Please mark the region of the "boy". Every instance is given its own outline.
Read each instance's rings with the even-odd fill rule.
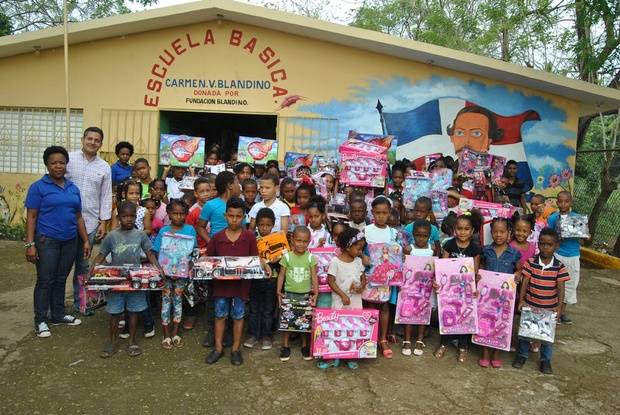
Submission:
[[[183,193],[180,189],[180,186],[186,173],[186,168],[179,166],[172,166],[168,165],[164,167],[162,177],[165,181],[167,187],[168,199],[180,199],[183,197]],[[167,177],[169,172],[172,172],[172,177]]]
[[[295,181],[289,177],[285,177],[280,183],[280,193],[281,199],[291,210],[295,206],[296,202],[295,198],[296,186]]]
[[[215,347],[206,358],[206,364],[215,364],[223,355],[223,341],[226,325],[226,321],[230,315],[233,321],[233,339],[231,351],[231,364],[236,365],[241,365],[243,361],[240,349],[245,313],[245,303],[249,297],[251,280],[235,280],[231,281],[213,280],[213,295],[215,303]],[[226,228],[214,234],[207,247],[207,256],[258,256],[256,240],[254,233],[244,228],[243,223],[245,212],[245,202],[234,196],[227,201],[225,210]],[[270,277],[271,271],[265,266],[265,271]]]
[[[349,218],[350,216],[349,226],[362,232],[363,232],[367,224],[367,206],[366,202],[362,199],[353,199],[350,205],[350,209]]]
[[[151,243],[146,233],[134,228],[136,217],[136,205],[130,202],[121,202],[118,209],[118,215],[120,223],[120,229],[114,230],[107,235],[103,241],[100,250],[91,267],[90,275],[95,265],[104,263],[106,256],[111,254],[111,265],[115,266],[130,265],[140,266],[140,253],[145,252],[150,263],[158,268],[162,276],[165,275],[151,249]],[[112,290],[107,296],[106,310],[110,315],[108,334],[109,339],[100,356],[104,358],[109,358],[117,352],[116,340],[118,335],[118,325],[125,310],[129,311],[129,345],[128,352],[131,357],[139,356],[142,352],[135,339],[138,314],[144,311],[148,307],[145,291],[121,292]]]
[[[571,279],[565,284],[565,291],[564,300],[561,304],[561,309],[559,312],[560,319],[559,320],[561,324],[572,324],[572,320],[566,315],[566,308],[568,304],[577,304],[577,289],[580,277],[580,240],[575,238],[561,239],[555,255],[567,268]],[[555,230],[560,217],[572,216],[576,214],[571,210],[572,202],[572,196],[570,192],[566,191],[562,191],[558,193],[556,201],[558,211],[549,216],[547,221],[548,227]]]
[[[422,220],[428,220],[428,219],[432,212],[432,201],[427,197],[422,196],[415,201],[413,212],[412,210],[413,222],[405,226],[405,232],[412,238],[409,240],[413,240],[415,229],[415,221]],[[433,246],[436,253],[440,253],[440,232],[436,225],[431,224],[431,231],[429,241],[429,243]],[[412,247],[408,247],[404,249],[406,252]]]
[[[148,161],[143,158],[139,158],[134,162],[133,169],[133,176],[141,183],[142,189],[141,193],[142,199],[147,199],[150,197],[149,190],[149,186],[153,179],[151,178],[150,173],[151,168]]]
[[[115,153],[118,159],[111,167],[112,185],[115,186],[123,182],[132,176],[132,166],[128,163],[134,152],[134,148],[132,144],[125,141],[120,141],[115,147]]]
[[[268,350],[272,348],[272,334],[275,315],[276,279],[271,278],[269,279],[253,280],[251,284],[250,297],[250,309],[248,321],[248,333],[250,337],[243,343],[244,347],[251,348],[262,338],[261,350]],[[271,234],[275,223],[275,216],[272,210],[268,208],[261,208],[256,215],[256,225],[258,233],[258,239]],[[280,267],[278,262],[268,264],[272,271],[272,275],[278,275]]]
[[[315,306],[315,301],[318,295],[317,264],[317,259],[307,251],[310,241],[310,232],[308,228],[304,226],[297,226],[293,232],[292,239],[292,251],[285,254],[280,261],[281,268],[277,280],[277,292],[279,307],[282,303],[282,299],[287,298],[296,301],[301,301],[308,300],[311,306]],[[290,360],[290,349],[289,344],[290,332],[285,331],[283,334],[283,345],[280,351],[280,360],[284,362]],[[309,337],[308,333],[301,333],[302,347],[301,351],[304,360],[312,360],[309,345]]]
[[[258,211],[263,208],[268,207],[274,212],[275,218],[275,224],[273,230],[275,232],[288,229],[290,214],[290,210],[286,204],[276,198],[276,194],[279,183],[279,178],[272,174],[266,174],[261,178],[260,185],[260,193],[262,198],[261,202],[255,204],[249,212],[250,222],[250,229],[253,231],[256,227],[256,216]]]
[[[242,182],[242,198],[246,204],[247,215],[245,219],[247,223],[250,223],[249,213],[256,202],[256,198],[258,191],[257,184],[255,180],[251,179],[247,179]]]
[[[571,278],[567,269],[554,255],[558,242],[558,236],[554,229],[548,228],[543,228],[540,233],[538,244],[539,254],[525,262],[522,269],[522,279],[518,309],[521,310],[524,305],[553,310],[560,316],[560,312],[564,298],[565,282]],[[552,343],[542,342],[540,348],[541,357],[540,364],[540,371],[545,374],[552,374],[551,360],[552,356]],[[530,345],[529,339],[518,338],[518,353],[512,366],[518,369],[522,368],[528,358]]]

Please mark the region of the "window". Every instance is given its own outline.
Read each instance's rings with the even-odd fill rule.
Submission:
[[[68,151],[79,148],[82,134],[83,122],[83,110],[70,110],[70,143],[67,147],[66,136],[66,126],[65,109],[27,108],[20,108],[0,107],[0,173],[16,173],[41,174],[45,172],[45,167],[42,160],[44,149],[52,145],[60,145],[66,147]]]

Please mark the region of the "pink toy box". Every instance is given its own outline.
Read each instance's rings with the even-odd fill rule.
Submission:
[[[432,186],[432,181],[429,173],[424,172],[414,171],[411,175],[405,178],[405,184],[402,198],[403,204],[406,209],[413,209],[417,199],[422,196],[430,197]]]
[[[479,329],[478,333],[472,336],[472,342],[479,345],[509,351],[511,343],[514,309],[516,293],[516,284],[514,280],[514,274],[500,273],[482,270],[479,273],[481,278],[478,284],[479,297],[478,300],[478,321]]]
[[[458,171],[468,176],[472,175],[474,171],[487,171],[491,169],[493,156],[490,154],[477,152],[468,148],[464,148],[461,152],[459,156],[459,164]]]
[[[336,255],[337,247],[323,247],[321,248],[312,248],[308,249],[311,254],[316,257],[318,265],[317,266],[317,275],[319,286],[319,292],[324,293],[331,292],[331,289],[328,284],[328,269],[332,258]]]
[[[378,286],[389,285],[400,286],[403,282],[403,275],[402,271],[403,265],[403,257],[402,248],[399,244],[393,243],[374,243],[368,245],[369,256],[372,264],[371,268],[367,274],[367,281],[372,286]]]
[[[376,303],[383,303],[387,302],[390,298],[390,286],[385,285],[381,286],[372,287],[367,284],[362,294],[362,299],[369,302]]]
[[[476,289],[473,258],[448,258],[435,260],[435,278],[440,287],[438,294],[438,308],[440,335],[459,334],[473,334],[478,332],[478,325],[477,302],[473,295]]]
[[[509,205],[504,205],[497,203],[461,198],[458,207],[459,212],[468,211],[475,209],[479,210],[483,218],[483,222],[481,232],[483,245],[486,245],[492,242],[490,224],[494,217],[500,217],[508,219],[512,218],[513,214],[517,211],[516,207]]]
[[[350,150],[341,150],[341,163],[342,169],[339,176],[340,182],[351,186],[370,187],[384,187],[387,173],[387,168],[386,155],[384,154]]]
[[[452,186],[453,171],[449,169],[445,168],[439,168],[433,170],[430,174],[432,185],[432,190],[437,191],[445,191]]]
[[[189,278],[191,270],[191,258],[195,245],[195,237],[176,233],[171,233],[167,232],[163,234],[158,260],[167,277],[178,278]]]
[[[378,310],[362,309],[345,309],[337,310],[316,308],[312,323],[312,356],[327,359],[349,359],[376,358],[377,354],[378,324]]]
[[[395,324],[411,324],[426,325],[430,324],[431,314],[432,309],[431,304],[432,284],[434,277],[434,261],[437,257],[428,257],[412,256],[406,256],[404,267],[404,283],[399,291],[396,308],[395,317]]]

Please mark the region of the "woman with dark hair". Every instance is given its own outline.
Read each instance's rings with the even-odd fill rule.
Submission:
[[[79,189],[70,181],[65,179],[66,167],[69,160],[68,152],[61,146],[50,146],[44,151],[43,158],[48,173],[30,186],[25,203],[27,210],[26,237],[26,259],[36,265],[37,277],[34,292],[35,330],[38,337],[51,337],[48,322],[48,311],[51,311],[51,324],[79,325],[81,321],[73,316],[65,314],[64,300],[66,279],[75,260],[79,235],[83,244],[83,251],[86,258],[90,257],[91,247],[81,211],[81,199]]]

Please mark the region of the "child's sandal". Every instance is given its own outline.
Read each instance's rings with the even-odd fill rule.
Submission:
[[[175,347],[180,348],[182,348],[184,344],[180,336],[177,335],[172,338],[172,343]]]
[[[463,363],[465,362],[467,351],[466,349],[459,349],[458,352],[458,356],[457,358],[458,362]]]
[[[443,345],[440,345],[436,350],[434,353],[434,357],[438,359],[440,359],[443,357],[447,350],[447,346]]]
[[[173,347],[171,338],[167,337],[162,340],[162,347],[167,350],[171,350]]]
[[[415,346],[413,352],[414,355],[419,356],[423,355],[423,349],[426,347],[424,342],[420,341],[416,341]]]
[[[391,359],[393,356],[393,352],[389,346],[389,344],[388,340],[381,340],[380,342],[382,350],[382,354],[384,358]]]
[[[403,355],[408,356],[410,356],[412,352],[411,349],[411,341],[403,341],[402,343],[402,347],[401,351]]]

